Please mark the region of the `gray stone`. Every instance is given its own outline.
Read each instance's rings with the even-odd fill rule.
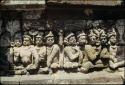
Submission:
[[[101,1],[97,0],[77,0],[79,1],[73,0],[47,0],[47,3],[57,3],[62,4],[66,3],[67,4],[80,5],[96,5],[109,6],[121,5],[122,1],[123,0],[108,0],[110,1],[100,0]]]
[[[2,1],[4,5],[19,5],[28,4],[26,5],[31,4],[39,4],[37,5],[41,4],[45,4],[45,0],[22,0],[24,1],[18,0],[4,0]]]
[[[105,72],[101,71],[103,72],[96,72],[87,74],[79,73],[67,73],[63,74],[65,73],[62,74],[58,73],[60,74],[56,74],[52,77],[54,78],[54,82],[52,83],[57,84],[123,84],[123,80],[121,76],[122,75],[123,77],[123,73],[117,73],[119,74],[115,73],[108,73],[104,71]]]
[[[98,72],[98,71],[91,73],[87,74],[79,73],[67,73],[62,71],[58,71],[57,73],[50,75],[45,74],[39,75],[27,75],[17,76],[5,77],[1,77],[1,81],[0,83],[3,84],[21,84],[19,85],[28,84],[123,84],[124,79],[125,81],[124,76],[124,69],[122,69],[121,72],[117,72],[111,73],[104,71],[102,71]]]
[[[43,74],[39,75],[27,75],[17,76],[5,77],[1,77],[1,81],[0,83],[3,84],[123,84],[123,78],[125,81],[124,76],[124,71],[121,72],[109,73],[105,71],[98,72],[88,73],[90,74],[76,73],[67,73],[59,71],[59,72],[56,73],[52,75]]]
[[[0,83],[3,84],[10,84],[14,85],[15,84],[19,84],[19,83],[21,76],[17,75],[13,76],[9,76],[7,77],[8,76],[4,77],[0,77]]]
[[[50,75],[23,75],[20,80],[20,85],[29,84],[52,84],[53,82],[53,81]]]

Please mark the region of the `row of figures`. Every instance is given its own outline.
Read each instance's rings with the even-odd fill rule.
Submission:
[[[91,69],[95,70],[97,68],[108,68],[108,71],[113,71],[117,70],[119,66],[123,66],[124,65],[124,61],[120,62],[118,62],[116,57],[117,49],[116,38],[117,36],[115,31],[113,29],[113,31],[109,33],[105,33],[103,30],[98,32],[91,29],[89,35],[85,35],[87,34],[83,31],[77,35],[77,38],[73,32],[71,32],[63,38],[63,32],[60,32],[60,44],[55,44],[55,38],[51,30],[45,37],[42,36],[44,35],[37,34],[39,35],[35,36],[35,45],[32,45],[32,38],[28,35],[23,35],[23,42],[21,43],[20,39],[16,38],[14,39],[14,43],[12,47],[10,49],[10,53],[9,60],[13,69],[9,71],[14,71],[14,74],[20,75],[23,74],[32,74],[36,73],[40,74],[43,73],[47,73],[51,74],[57,72],[58,70],[62,70],[68,72],[73,72],[71,71],[86,73],[90,72]],[[46,44],[43,44],[44,39]],[[87,37],[89,38],[87,41]]]

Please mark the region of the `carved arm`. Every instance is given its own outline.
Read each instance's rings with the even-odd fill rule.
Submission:
[[[87,54],[88,59],[91,61],[95,60],[97,58],[98,52],[94,51],[94,49],[93,49],[89,46],[85,46],[85,51]]]
[[[77,53],[72,53],[70,49],[68,48],[63,49],[65,50],[65,52],[69,58],[70,60],[71,61],[72,61],[79,57],[79,51],[75,52]]]
[[[47,61],[47,65],[49,68],[52,62],[54,57],[56,57],[56,55],[60,50],[58,45],[54,45],[50,55],[48,57]]]

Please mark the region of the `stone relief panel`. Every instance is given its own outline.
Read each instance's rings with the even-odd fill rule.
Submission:
[[[8,72],[8,74],[24,75],[29,74],[51,74],[56,72],[59,70],[63,70],[67,72],[76,72],[89,73],[91,69],[96,70],[96,68],[105,68],[109,67],[110,71],[114,71],[118,69],[118,67],[123,66],[124,66],[124,61],[121,60],[124,58],[124,53],[125,47],[124,49],[125,42],[124,37],[125,33],[124,24],[124,20],[52,20],[48,19],[48,20],[41,19],[41,13],[33,12],[25,12],[22,20],[8,20],[6,24],[5,25],[5,32],[1,31],[0,40],[0,51],[1,49],[0,55],[2,56],[0,60],[2,61],[0,65],[0,67],[4,69],[3,71]],[[4,63],[6,66],[4,66],[8,68],[3,67]],[[24,16],[24,15],[28,15],[29,16]],[[122,48],[119,46],[123,46]],[[4,50],[5,48],[5,52],[3,52]],[[123,53],[119,53],[119,51],[121,52]],[[6,63],[7,60],[7,64],[5,64]]]

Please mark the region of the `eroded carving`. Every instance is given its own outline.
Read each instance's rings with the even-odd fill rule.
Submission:
[[[78,72],[87,73],[91,70],[93,71],[99,68],[100,69],[107,68],[112,71],[116,71],[118,67],[124,66],[124,61],[118,62],[117,57],[116,59],[118,47],[117,44],[117,34],[115,29],[108,31],[102,28],[100,25],[101,22],[95,21],[93,24],[92,29],[88,30],[87,31],[88,27],[86,30],[81,30],[77,33],[73,31],[70,29],[68,30],[67,35],[64,33],[67,28],[64,30],[60,30],[58,34],[54,34],[54,31],[50,30],[49,29],[49,33],[45,35],[46,30],[39,30],[36,28],[32,28],[31,26],[27,26],[27,30],[24,30],[22,34],[18,35],[18,37],[15,37],[13,42],[10,38],[11,37],[15,35],[16,36],[15,31],[13,32],[8,29],[6,33],[8,33],[9,43],[11,43],[10,51],[10,55],[8,55],[9,61],[12,68],[10,71],[14,71],[14,73],[19,75],[24,74],[40,74],[47,73],[51,74],[56,72],[59,70],[64,70],[67,72]],[[5,34],[0,37],[5,41],[4,37],[3,37]],[[77,25],[73,25],[75,29],[77,29]],[[59,39],[58,43],[56,44],[57,41],[56,37]],[[1,43],[1,45],[5,45],[3,44]],[[51,28],[52,26],[48,27]],[[70,26],[72,26],[71,23]],[[54,35],[59,35],[57,36]]]
[[[64,68],[68,69],[72,70],[70,69],[76,68],[78,71],[78,67],[82,64],[81,63],[83,56],[81,51],[79,47],[78,45],[77,47],[77,43],[74,33],[71,33],[67,35],[66,38],[67,39],[69,44],[66,46],[65,45],[64,52]]]

